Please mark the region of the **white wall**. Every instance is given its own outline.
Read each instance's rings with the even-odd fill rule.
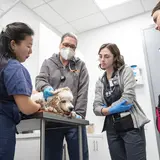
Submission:
[[[51,39],[47,38],[47,39],[45,38],[44,35],[45,33],[40,32],[40,24],[42,23],[48,27],[49,28],[51,28],[51,26],[46,23],[38,16],[32,11],[26,7],[26,6],[21,3],[19,3],[3,16],[0,20],[0,29],[4,27],[9,23],[11,23],[17,21],[23,22],[27,24],[33,29],[35,33],[33,41],[33,50],[32,54],[28,60],[22,64],[28,69],[28,70],[31,76],[32,81],[33,85],[33,89],[35,86],[35,78],[36,76],[39,72],[39,66],[42,61],[42,57],[40,57],[40,49],[42,54],[42,49],[40,48],[40,35],[42,40],[44,38],[45,43],[46,45],[48,40],[48,42],[49,46],[51,43]],[[43,53],[44,59],[47,53],[48,55],[48,48],[49,50],[51,48],[43,44],[41,46],[44,45],[46,52],[43,52]],[[50,54],[54,53],[50,50]],[[52,46],[54,46],[54,43],[52,43]],[[49,31],[46,33],[47,34]],[[41,33],[42,35],[39,34]],[[56,43],[55,45],[57,45]],[[42,30],[42,27],[41,28]]]
[[[142,40],[141,29],[145,28],[152,24],[152,20],[149,12],[146,14],[116,23],[86,32],[78,36],[79,40],[79,50],[84,54],[85,58],[86,64],[88,68],[90,76],[89,102],[87,114],[87,118],[91,122],[95,123],[95,132],[97,133],[101,132],[102,127],[103,123],[103,117],[96,117],[93,113],[93,105],[95,85],[97,79],[102,73],[98,68],[98,55],[97,55],[99,47],[104,43],[110,42],[112,43],[116,43],[120,49],[121,52],[125,59],[125,62],[129,65],[136,64],[142,69],[142,73],[144,82],[144,86],[136,88],[137,99],[141,106],[144,110],[148,117],[151,121],[146,127],[147,152],[148,160],[159,160],[158,156],[158,152],[155,131],[151,102],[147,77],[145,65],[143,47]]]
[[[52,56],[53,53],[57,53],[59,52],[60,36],[59,36],[51,30],[45,26],[45,25],[41,23],[40,25],[40,29],[39,44],[39,68],[40,68],[44,60],[45,59],[46,59]]]
[[[40,24],[39,35],[39,68],[38,66],[39,70],[44,60],[51,57],[53,53],[58,53],[59,51],[59,47],[61,39],[61,37],[52,30],[47,27],[42,23]],[[80,58],[82,59],[80,60],[85,60],[84,56],[77,48],[76,50],[76,56]]]
[[[43,61],[44,61],[44,59],[51,57],[53,53],[58,53],[59,49],[60,39],[59,33],[55,30],[53,30],[53,28],[42,19],[38,16],[31,10],[21,3],[19,3],[15,6],[0,19],[0,30],[8,24],[13,22],[18,21],[23,22],[27,24],[33,29],[35,33],[33,41],[33,52],[29,59],[25,62],[23,64],[28,70],[31,76],[32,81],[33,85],[33,88],[35,88],[35,78],[37,74],[38,74]],[[82,59],[84,59],[84,57],[81,53],[81,52],[77,50],[77,54],[76,55]]]
[[[17,5],[1,18],[1,26],[4,27],[9,23],[15,22],[16,21],[20,21],[28,24],[34,31],[35,32],[33,44],[33,52],[29,59],[24,63],[23,63],[24,65],[28,70],[30,72],[33,84],[33,88],[34,86],[34,81],[36,74],[37,76],[38,66],[38,55],[39,47],[38,49],[39,41],[38,43],[39,35],[39,27],[40,21],[38,20],[36,15],[35,15],[22,4],[17,4]]]

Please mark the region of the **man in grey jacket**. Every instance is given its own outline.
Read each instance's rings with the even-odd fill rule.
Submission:
[[[61,41],[59,48],[60,50],[59,54],[54,54],[48,59],[44,61],[41,68],[40,73],[36,78],[36,91],[43,91],[44,99],[46,99],[53,94],[49,91],[53,91],[55,89],[65,87],[69,87],[73,94],[74,98],[73,102],[74,110],[81,118],[85,118],[86,114],[87,104],[88,91],[89,79],[88,72],[84,62],[79,59],[75,57],[75,52],[77,45],[77,39],[75,35],[71,33],[67,33],[62,36]],[[46,155],[45,160],[53,160],[53,156],[55,160],[62,160],[62,154],[63,140],[65,136],[68,145],[68,149],[70,160],[78,160],[79,158],[78,139],[78,135],[77,128],[70,128],[66,129],[46,130],[46,144],[45,151]],[[84,160],[88,160],[88,146],[87,141],[86,130],[87,129],[83,128],[83,154]]]

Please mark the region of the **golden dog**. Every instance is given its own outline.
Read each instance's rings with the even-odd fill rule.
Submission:
[[[73,99],[73,95],[71,91],[68,87],[64,87],[66,88],[60,88],[54,91],[53,92],[53,96],[49,97],[46,102],[43,97],[43,93],[42,92],[38,92],[34,94],[32,94],[31,99],[38,103],[43,104],[42,110],[52,112],[56,114],[63,115],[63,116],[76,117],[76,113],[73,111],[74,107],[72,104]]]

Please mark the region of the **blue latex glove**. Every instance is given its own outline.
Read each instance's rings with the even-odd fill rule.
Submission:
[[[111,107],[110,109],[109,107],[109,112],[110,114],[119,113],[126,111],[127,111],[134,105],[132,104],[126,104],[127,102],[128,101],[124,100],[122,102],[116,105]]]
[[[76,118],[78,119],[82,119],[82,117],[80,115],[76,114]]]
[[[50,92],[55,90],[51,87],[48,87],[44,89],[43,94],[44,99],[47,100],[48,97],[53,96],[53,93]]]

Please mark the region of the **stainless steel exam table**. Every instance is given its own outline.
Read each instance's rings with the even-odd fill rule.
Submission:
[[[39,112],[25,119],[21,120],[20,124],[17,127],[17,129],[19,133],[24,132],[36,130],[40,130],[40,160],[45,160],[45,130],[48,123],[50,123],[53,128],[50,129],[60,129],[61,127],[63,128],[74,127],[72,128],[76,127],[78,128],[79,146],[79,160],[83,160],[83,156],[82,135],[82,127],[88,125],[89,125],[89,121],[82,119],[72,119],[67,117],[59,116],[61,115],[56,115],[52,113],[46,112]],[[55,127],[55,128],[53,127],[54,125]],[[46,123],[47,121],[47,125]],[[58,124],[58,128],[57,126]]]

